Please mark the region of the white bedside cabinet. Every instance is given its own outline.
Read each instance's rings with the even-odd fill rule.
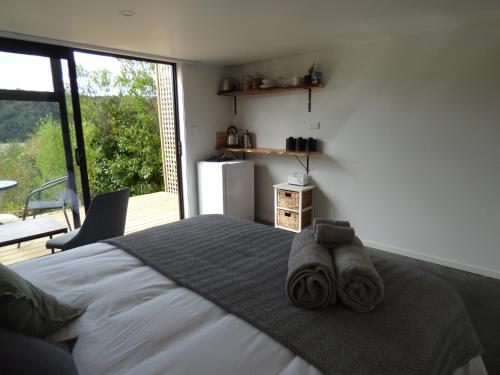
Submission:
[[[312,220],[314,213],[314,193],[316,186],[314,185],[300,186],[292,185],[285,183],[274,185],[275,226],[275,227],[299,233],[303,229],[311,225]]]

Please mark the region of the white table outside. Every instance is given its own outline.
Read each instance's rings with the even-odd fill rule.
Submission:
[[[0,180],[0,191],[9,189],[14,187],[17,185],[17,181],[9,180]]]
[[[0,180],[0,191],[7,190],[17,186],[17,181],[11,180]],[[0,225],[15,221],[17,220],[17,216],[10,214],[4,214],[0,213]],[[2,202],[2,198],[0,194],[0,205]]]

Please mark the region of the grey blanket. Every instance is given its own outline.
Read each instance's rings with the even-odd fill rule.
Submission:
[[[335,303],[336,296],[335,277],[331,255],[329,250],[315,242],[312,232],[308,230],[305,230],[295,236],[292,243],[288,264],[288,272],[286,282],[287,295],[291,302],[300,307],[307,308],[323,308]]]
[[[381,303],[384,297],[384,285],[382,280],[360,240],[357,237],[353,244],[339,246],[333,250],[333,261],[337,274],[337,289],[338,295],[342,302],[347,306],[358,312],[368,312],[373,310],[377,305]]]
[[[403,267],[379,257],[371,256],[385,284],[385,300],[378,308],[368,314],[359,314],[339,304],[323,309],[305,309],[292,305],[288,299],[283,286],[286,280],[290,247],[293,237],[292,233],[243,220],[216,215],[207,215],[152,228],[106,241],[120,247],[179,284],[190,289],[251,324],[315,366],[325,374],[349,375],[356,374],[427,374],[448,374],[482,352],[480,344],[460,299],[451,287],[440,279],[414,269]]]

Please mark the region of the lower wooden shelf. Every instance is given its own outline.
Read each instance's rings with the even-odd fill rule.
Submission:
[[[313,156],[322,154],[318,151],[291,151],[283,149],[271,148],[263,148],[255,147],[251,148],[233,147],[222,147],[217,150],[232,152],[252,153],[257,154],[281,155],[284,156],[295,156],[306,157]]]

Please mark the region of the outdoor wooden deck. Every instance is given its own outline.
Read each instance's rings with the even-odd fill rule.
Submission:
[[[163,192],[159,192],[150,194],[132,197],[129,200],[125,233],[135,232],[140,230],[158,225],[172,222],[179,219],[178,196],[174,194]],[[15,245],[0,247],[0,263],[7,265],[42,256],[51,254],[51,251],[45,248],[45,244],[49,237],[22,243],[20,249]],[[64,224],[66,224],[62,210],[40,215],[54,218]],[[83,222],[84,209],[81,206],[80,210]]]

